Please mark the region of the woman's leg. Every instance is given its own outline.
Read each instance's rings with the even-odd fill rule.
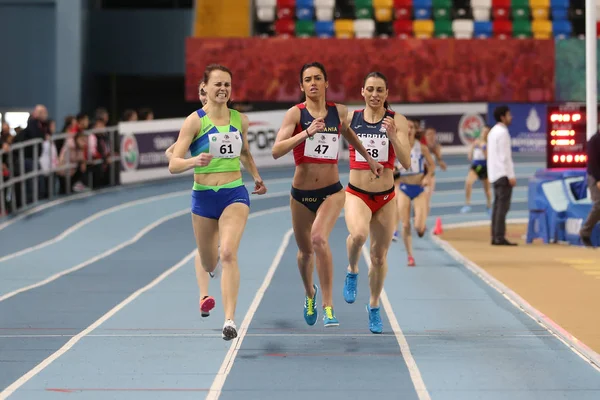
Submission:
[[[220,251],[220,261],[222,269],[221,286],[225,316],[226,321],[223,330],[223,338],[229,340],[237,337],[237,330],[234,323],[240,280],[240,274],[238,262],[238,251],[240,242],[245,228],[249,213],[249,206],[243,203],[234,203],[227,206],[224,210],[219,219]]]
[[[344,207],[346,224],[349,234],[346,241],[349,264],[345,280],[343,293],[346,303],[354,303],[357,293],[358,262],[360,258],[362,248],[366,241],[369,234],[369,225],[372,214],[370,208],[365,204],[363,200],[351,193],[346,192],[346,198]]]
[[[372,333],[382,333],[383,329],[380,313],[380,297],[384,284],[388,269],[387,257],[388,251],[396,225],[392,222],[396,220],[397,208],[392,200],[378,211],[370,222],[370,265],[369,272],[370,300],[367,308],[369,316],[369,328]]]
[[[314,253],[311,241],[311,229],[315,218],[315,214],[299,202],[290,197],[290,204],[295,241],[298,247],[297,260],[298,267],[305,290],[304,317],[308,325],[314,325],[318,315],[316,303],[317,288],[313,281],[314,261]]]

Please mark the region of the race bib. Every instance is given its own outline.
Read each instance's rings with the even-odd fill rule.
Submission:
[[[218,133],[208,134],[209,144],[209,152],[215,158],[235,158],[240,156],[242,147],[242,139],[241,134],[238,130],[233,132]]]
[[[304,156],[313,158],[324,159],[337,159],[339,147],[339,138],[337,134],[330,134],[318,133],[313,136],[306,139],[305,142]]]
[[[379,162],[385,162],[388,160],[389,144],[389,140],[387,137],[375,138],[359,137],[363,145],[372,158]],[[359,152],[355,152],[355,160],[358,162],[366,162],[366,160]]]

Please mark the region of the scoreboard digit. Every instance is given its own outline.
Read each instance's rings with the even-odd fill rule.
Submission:
[[[548,105],[547,110],[547,168],[585,168],[587,163],[586,146],[586,110],[585,105],[568,103],[560,105]]]

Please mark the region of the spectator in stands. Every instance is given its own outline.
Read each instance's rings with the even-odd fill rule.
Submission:
[[[15,138],[14,143],[23,142],[34,139],[39,139],[44,140],[48,129],[47,125],[48,113],[47,108],[40,104],[35,107],[28,120],[27,127],[18,133]],[[19,170],[20,166],[18,160],[18,156],[13,158],[15,165],[11,166],[14,172],[14,176],[18,176],[33,171],[35,164],[39,162],[39,157],[42,151],[41,143],[37,148],[37,154],[34,158],[34,146],[28,146],[23,149],[24,161],[24,171]],[[28,179],[25,184],[26,186],[26,200],[30,204],[33,200],[33,185],[39,185],[38,179]],[[19,206],[24,199],[20,199],[20,191],[15,188],[16,199]]]
[[[93,188],[103,187],[109,184],[109,158],[111,154],[111,145],[108,136],[105,131],[109,121],[109,116],[108,111],[104,108],[98,108],[95,113],[95,120],[92,129],[93,129],[88,138],[88,147],[93,161],[102,160],[104,162],[90,166],[90,172],[92,175]]]
[[[584,245],[590,247],[592,246],[591,238],[594,227],[600,220],[600,135],[597,131],[590,139],[587,144],[587,182],[593,204],[587,219],[580,230],[580,236]]]
[[[5,136],[10,135],[10,127],[7,122],[3,122],[1,125],[0,134],[0,140],[5,137]]]
[[[152,120],[154,119],[154,115],[152,110],[148,108],[143,108],[138,111],[139,120],[143,121],[148,120]]]
[[[3,123],[2,130],[0,133],[0,148],[4,153],[0,159],[0,179],[8,180],[10,173],[8,165],[9,164],[8,153],[10,150],[10,144],[13,138],[9,131],[7,134],[4,130],[4,125]],[[8,189],[3,189],[5,190],[0,191],[0,196],[4,197],[5,204],[8,210],[9,205],[8,200]]]
[[[496,123],[492,128],[488,134],[488,159],[487,163],[488,171],[488,179],[492,183],[494,191],[494,199],[491,225],[492,245],[514,246],[516,243],[509,242],[506,238],[506,217],[510,207],[513,187],[516,185],[516,179],[512,157],[511,140],[508,128],[512,121],[512,116],[508,106],[497,106],[494,111],[494,116]]]
[[[51,140],[56,130],[56,125],[54,120],[48,120],[48,132],[46,133],[44,142],[42,145],[42,151],[39,160],[40,169],[46,174],[40,176],[40,189],[41,187],[40,195],[40,199],[47,198],[50,193],[55,194],[55,189],[49,186],[50,181],[49,176],[54,169],[58,167],[58,152],[56,144]]]
[[[77,128],[76,132],[82,132],[88,129],[90,124],[89,117],[88,115],[82,112],[81,112],[76,115],[77,122]]]
[[[62,167],[69,165],[74,167],[63,169],[56,174],[58,174],[63,177],[65,182],[67,177],[70,176],[71,191],[80,192],[86,190],[87,186],[83,182],[87,182],[87,175],[88,171],[87,166],[87,140],[85,134],[82,132],[77,132],[73,138],[68,138],[63,148],[59,157],[59,166]]]
[[[131,121],[136,121],[138,120],[138,116],[136,111],[131,109],[126,109],[123,114],[122,121],[126,122]]]
[[[65,116],[63,127],[60,133],[67,133],[73,135],[79,131],[79,125],[76,117],[71,115]],[[65,139],[57,139],[55,142],[56,148],[58,153],[60,154],[65,141]]]

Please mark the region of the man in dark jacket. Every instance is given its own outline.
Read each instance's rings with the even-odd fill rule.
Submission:
[[[587,144],[587,179],[593,205],[587,219],[580,230],[580,236],[584,245],[590,247],[592,246],[591,237],[594,226],[600,221],[600,135],[597,131],[590,139]]]

